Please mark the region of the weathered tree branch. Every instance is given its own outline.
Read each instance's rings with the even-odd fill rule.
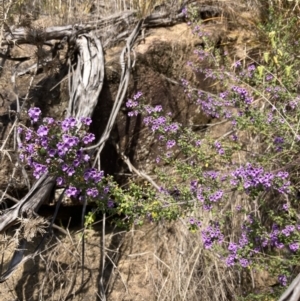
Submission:
[[[79,117],[91,117],[95,107],[97,104],[99,96],[103,86],[104,74],[104,58],[102,46],[99,39],[92,33],[80,35],[76,41],[76,44],[79,50],[79,54],[77,56],[77,65],[75,70],[72,70],[72,75],[70,75],[70,97],[68,114],[79,119]]]

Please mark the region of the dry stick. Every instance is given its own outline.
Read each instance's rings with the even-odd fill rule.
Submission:
[[[15,121],[18,123],[21,112],[23,109],[28,99],[30,91],[31,88],[35,77],[36,77],[37,72],[37,68],[34,73],[31,77],[27,91],[22,106],[20,107],[19,99],[18,94],[15,77],[16,75],[16,71],[17,67],[16,67],[11,78],[12,83],[14,92],[15,92],[17,104],[17,112]],[[15,126],[14,131],[15,135],[13,136],[15,137],[14,142],[14,150],[16,150],[16,144],[21,145],[21,141],[19,133],[18,134],[17,130]],[[21,166],[22,174],[23,175],[25,180],[26,185],[30,190],[30,181],[27,173],[23,166],[19,164]],[[18,163],[20,162],[19,157],[17,157]]]
[[[120,256],[120,255],[119,251],[123,244],[125,238],[123,237],[119,243],[117,248],[115,249],[117,250],[111,250],[107,248],[105,248],[106,251],[110,251],[115,253],[114,255],[114,259],[117,263]],[[128,293],[128,289],[123,279],[121,272],[117,269],[116,265],[112,262],[113,265],[117,270],[120,275],[120,277],[125,287],[126,291],[126,293]],[[109,276],[109,278],[107,281],[106,288],[105,286],[105,291],[107,294],[109,287],[109,285],[111,281],[112,276],[112,272]],[[110,235],[110,239],[112,239],[113,236],[118,235],[119,235],[124,232],[125,234],[126,232],[127,231],[122,231]],[[106,253],[107,258],[111,261],[112,261],[112,258]]]
[[[71,293],[74,287],[77,274],[78,268],[78,262],[76,262],[75,269],[75,270],[72,274],[72,278],[70,282],[70,283],[66,296],[63,300],[64,301],[65,301],[69,298],[71,297],[68,297],[73,295]]]
[[[82,278],[81,283],[84,283],[84,267],[85,259],[84,255],[85,251],[85,236],[84,238],[85,232],[85,227],[84,225],[85,215],[87,203],[86,195],[83,195],[83,206],[81,220],[81,226],[83,230],[82,235]]]
[[[102,248],[101,257],[101,274],[99,282],[100,292],[100,297],[102,301],[106,301],[106,295],[104,287],[104,280],[105,262],[106,255],[105,244],[105,226],[106,218],[106,214],[104,211],[103,215],[102,228],[102,234],[101,245],[102,243],[101,250]]]
[[[151,177],[144,173],[145,172],[140,171],[134,167],[127,156],[125,156],[123,152],[120,153],[122,160],[126,163],[128,167],[131,172],[133,171],[139,176],[145,179],[150,183],[159,191],[160,191],[160,186],[157,184],[155,182]]]
[[[187,300],[185,299],[188,291],[188,287],[189,288],[192,277],[197,263],[198,263],[200,254],[201,253],[201,249],[199,249],[201,248],[197,249],[197,255],[192,268],[186,284],[186,288],[185,288],[183,300]]]
[[[126,294],[128,294],[128,288],[125,282],[121,273],[116,265],[110,256],[106,254],[106,256],[110,261],[114,267],[115,269],[119,274],[121,280],[125,288]],[[108,284],[105,290],[106,292],[108,288]]]
[[[0,195],[1,193],[3,197],[4,195],[5,197],[6,198],[14,202],[14,203],[18,203],[19,201],[19,200],[13,197],[5,192],[4,193],[1,189],[0,191]],[[1,204],[1,200],[0,202]]]

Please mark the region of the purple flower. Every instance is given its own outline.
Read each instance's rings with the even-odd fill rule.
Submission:
[[[203,204],[203,208],[205,211],[209,211],[212,210],[213,206],[210,204]]]
[[[177,123],[171,123],[169,126],[169,131],[173,133],[176,133],[179,129],[179,124]]]
[[[298,242],[294,242],[294,243],[289,244],[289,247],[292,252],[296,252],[299,248],[299,243]]]
[[[190,191],[193,192],[197,191],[198,181],[196,180],[192,180],[190,183]]]
[[[228,247],[228,249],[231,253],[236,254],[238,249],[238,245],[234,243],[230,243]]]
[[[58,177],[56,180],[57,185],[61,186],[62,185],[64,184],[64,181],[62,177]]]
[[[137,116],[138,115],[138,111],[136,110],[128,112],[128,116],[130,117]]]
[[[285,245],[282,243],[278,241],[275,241],[275,247],[279,249],[283,249]]]
[[[217,243],[222,243],[224,239],[224,237],[220,230],[219,226],[217,222],[215,222],[213,223],[201,232],[202,236],[202,240],[205,248],[207,249],[211,248],[214,242],[217,241],[219,242]]]
[[[63,163],[61,167],[62,171],[65,172],[68,170],[69,166],[65,163]]]
[[[26,141],[30,141],[33,137],[33,131],[31,130],[27,130],[25,135],[25,139]]]
[[[235,261],[236,255],[231,254],[231,255],[228,256],[225,261],[227,266],[230,267],[235,265]]]
[[[280,137],[275,137],[274,139],[274,143],[276,147],[275,149],[279,152],[282,151],[282,144],[284,144],[284,138]]]
[[[94,141],[95,139],[95,135],[92,133],[88,133],[87,135],[82,138],[82,140],[84,144],[88,144]]]
[[[53,118],[49,117],[45,117],[43,120],[43,122],[49,125],[54,123],[55,122]]]
[[[282,230],[281,233],[288,237],[289,235],[290,237],[290,231],[286,228]]]
[[[156,125],[161,126],[165,124],[166,122],[166,118],[162,116],[159,117],[151,122],[153,123],[151,124],[158,124]]]
[[[80,122],[84,124],[85,125],[89,126],[92,122],[92,119],[89,117],[82,117],[81,119],[80,117]]]
[[[222,147],[220,142],[216,141],[214,144],[215,147],[219,154],[222,155],[224,154],[224,151]]]
[[[60,155],[58,156],[62,156],[66,154],[66,151],[67,153],[70,147],[70,145],[68,143],[58,142],[56,146],[58,151],[56,152]]]
[[[25,149],[28,153],[30,155],[34,155],[36,153],[34,144],[31,143],[29,144],[25,147]]]
[[[245,267],[249,266],[249,261],[247,259],[243,258],[242,257],[239,261],[241,265],[241,266],[245,268]]]
[[[238,140],[238,136],[235,134],[234,134],[231,136],[233,141],[237,141]]]
[[[104,172],[102,171],[97,171],[96,169],[92,168],[89,169],[84,172],[84,179],[86,182],[90,180],[91,179],[96,183],[100,182],[103,178],[104,176]]]
[[[49,157],[54,157],[56,153],[56,150],[54,149],[49,149],[48,152]]]
[[[287,277],[284,275],[279,275],[278,277],[278,281],[282,286],[286,286],[287,284]]]
[[[71,125],[68,119],[68,118],[64,120],[63,120],[61,124],[62,130],[66,132],[67,131],[71,128]]]
[[[90,170],[89,169],[85,171],[83,176],[85,181],[87,182],[90,178],[91,176]]]
[[[190,224],[193,225],[195,224],[195,219],[194,218],[190,218],[189,221]]]
[[[109,199],[107,203],[107,207],[109,208],[113,208],[115,203],[114,202],[113,200]]]
[[[67,175],[70,176],[71,176],[75,174],[75,169],[73,167],[69,167],[67,171]]]
[[[289,105],[291,108],[291,109],[295,109],[298,104],[298,101],[296,100],[292,101],[291,102],[290,100]]]
[[[166,145],[167,147],[167,149],[169,149],[175,146],[176,144],[175,140],[168,140]]]
[[[223,192],[224,191],[220,190],[216,192],[215,193],[210,195],[209,198],[210,201],[215,202],[219,201],[222,197],[223,196]]]
[[[261,242],[262,247],[266,247],[267,246],[269,241],[267,237],[264,237],[262,240],[262,244]],[[278,237],[274,238],[277,239],[277,238]]]
[[[282,210],[288,211],[289,209],[289,205],[287,202],[286,204],[283,204],[282,208],[284,209]]]
[[[155,112],[161,112],[162,110],[162,106],[160,105],[156,105],[153,110]]]
[[[218,172],[214,171],[206,171],[208,172],[204,172],[203,175],[206,179],[207,177],[213,180],[216,180],[219,174]]]
[[[88,188],[86,192],[88,196],[90,196],[94,198],[98,196],[99,195],[99,191],[95,188]]]
[[[188,12],[187,7],[184,7],[182,10],[182,14],[185,16],[183,17],[187,17],[188,16]]]
[[[67,188],[65,192],[68,197],[74,197],[78,196],[80,192],[77,188],[73,186],[69,186],[68,190]]]
[[[32,163],[34,170],[33,174],[36,179],[39,179],[41,176],[42,175],[48,171],[47,165],[46,167],[45,165],[34,162]]]
[[[128,101],[126,103],[126,107],[128,108],[132,108],[134,106],[134,102],[130,99],[128,99]]]
[[[86,163],[87,162],[90,160],[90,156],[87,154],[86,153],[83,157],[83,159]]]
[[[76,167],[78,167],[80,164],[80,160],[79,159],[75,159],[73,162],[73,166]]]
[[[47,148],[48,146],[48,141],[47,137],[43,137],[40,139],[40,143],[42,147]]]
[[[28,114],[32,121],[33,122],[37,122],[41,114],[41,112],[40,108],[36,107],[32,107],[34,108],[30,108],[28,111]]]
[[[65,135],[62,135],[63,142],[70,147],[73,147],[78,145],[79,143],[79,138],[75,136],[71,136],[67,134],[63,134]]]
[[[250,72],[254,71],[256,69],[255,65],[251,64],[250,66],[249,64],[248,71]]]
[[[95,183],[99,183],[103,178],[104,176],[104,172],[102,171],[95,171],[92,175],[92,179],[93,179]]]
[[[134,100],[137,100],[144,94],[140,91],[139,91],[133,96]]]
[[[244,231],[241,236],[242,236],[239,240],[239,245],[242,249],[243,248],[249,243],[247,236],[247,235]]]
[[[238,205],[234,208],[238,211],[240,211],[242,208],[242,206],[240,205]]]
[[[237,67],[241,66],[241,61],[237,61],[235,62],[234,63],[234,67],[237,68]]]

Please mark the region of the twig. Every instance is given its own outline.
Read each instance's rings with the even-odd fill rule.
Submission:
[[[157,184],[155,182],[151,177],[144,173],[145,172],[140,171],[134,167],[127,156],[122,152],[120,154],[123,160],[127,165],[130,171],[135,173],[139,176],[145,179],[150,183],[151,183],[159,192],[161,187]]]
[[[2,194],[0,202],[1,204],[1,201],[3,198],[4,197],[11,200],[12,201],[16,203],[20,202],[19,201],[19,200],[13,197],[6,192],[7,190],[7,188],[5,192],[4,193],[1,189],[0,192]]]
[[[119,274],[122,282],[125,288],[126,293],[128,293],[128,288],[125,282],[121,273],[116,265],[110,257],[110,255],[109,257],[107,253],[106,256],[110,261]]]
[[[106,301],[106,296],[104,286],[104,281],[105,263],[106,252],[105,247],[105,227],[106,217],[106,213],[104,212],[103,214],[102,229],[101,249],[101,273],[99,283],[99,290],[101,301]]]

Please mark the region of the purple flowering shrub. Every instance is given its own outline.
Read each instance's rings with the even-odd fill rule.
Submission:
[[[78,126],[78,122],[74,117],[69,117],[61,121],[54,120],[53,118],[47,117],[41,120],[42,111],[38,108],[29,108],[28,112],[31,122],[30,129],[20,124],[18,131],[22,142],[18,145],[20,162],[31,168],[34,178],[39,179],[43,174],[47,173],[56,177],[56,181],[58,186],[66,188],[65,193],[68,197],[82,201],[85,196],[87,200],[98,204],[98,209],[107,211],[112,215],[116,216],[115,222],[121,226],[127,226],[133,223],[140,224],[151,212],[153,219],[157,216],[161,209],[160,203],[155,192],[147,186],[143,187],[132,182],[130,182],[126,188],[120,188],[111,176],[105,176],[103,171],[90,167],[92,158],[85,148],[90,145],[95,139],[94,134],[88,132],[89,126],[92,122],[90,118],[80,118],[81,127]],[[86,216],[86,223],[92,224],[95,217],[93,213]],[[169,219],[174,219],[178,211],[168,210]],[[145,199],[150,202],[144,202]]]
[[[69,117],[61,121],[54,120],[53,118],[47,117],[41,120],[41,110],[35,107],[28,110],[28,114],[31,120],[31,129],[21,125],[18,129],[22,143],[19,144],[19,157],[21,162],[27,165],[32,169],[34,178],[38,179],[45,173],[56,176],[57,186],[66,187],[65,193],[68,197],[72,197],[81,200],[85,194],[89,200],[106,202],[106,206],[112,207],[108,195],[110,188],[107,178],[104,177],[104,172],[90,167],[90,155],[83,149],[95,140],[94,134],[88,132],[88,128],[92,121],[90,118],[81,118],[80,122],[82,125],[79,129],[77,120],[73,117]]]
[[[155,193],[155,198],[159,199],[161,211],[157,210],[153,216],[151,210],[146,214],[150,220],[165,219],[167,215],[165,208],[172,208],[172,218],[184,216],[189,227],[193,232],[199,231],[204,248],[214,252],[225,267],[233,269],[245,269],[255,271],[261,269],[278,276],[278,283],[285,287],[291,279],[295,267],[299,267],[300,251],[300,228],[298,196],[299,183],[298,176],[300,142],[299,125],[300,110],[299,105],[300,95],[297,88],[299,77],[295,76],[299,59],[292,66],[289,57],[295,57],[296,48],[290,42],[292,38],[281,37],[282,33],[273,23],[263,30],[264,38],[268,40],[269,47],[260,59],[234,60],[222,49],[212,49],[209,37],[201,23],[194,23],[192,16],[189,21],[194,34],[203,38],[204,45],[194,51],[198,58],[197,63],[188,62],[188,66],[198,73],[202,73],[206,80],[216,84],[217,88],[207,91],[193,87],[187,80],[183,79],[182,84],[188,100],[198,105],[203,113],[217,121],[230,125],[228,133],[213,139],[208,132],[204,133],[195,132],[187,125],[175,123],[171,113],[165,113],[163,105],[149,106],[143,98],[140,92],[125,104],[131,110],[128,115],[132,117],[142,113],[144,126],[156,136],[159,149],[156,160],[156,174],[162,187],[160,193]],[[184,15],[189,18],[188,10],[184,9]],[[165,173],[166,166],[171,173]],[[295,19],[288,25],[293,26]]]

